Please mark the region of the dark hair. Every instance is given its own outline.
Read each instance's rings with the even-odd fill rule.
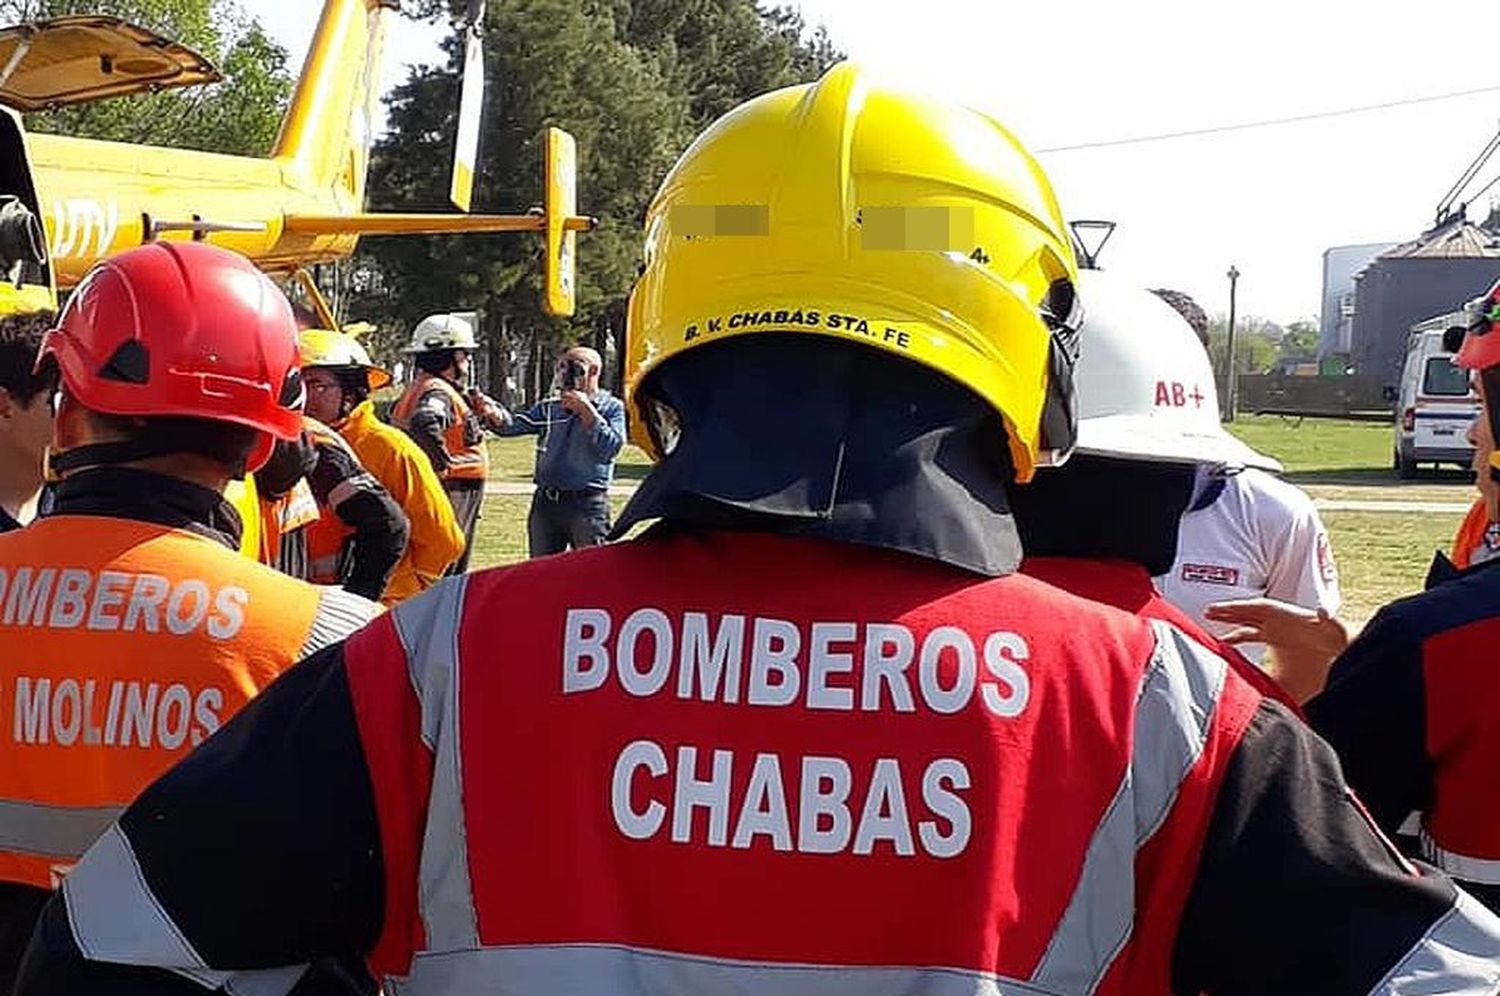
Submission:
[[[242,469],[259,441],[261,433],[257,430],[232,423],[198,418],[169,416],[141,417],[121,416],[91,411],[98,424],[130,439],[160,439],[170,443],[161,451],[197,455],[214,461],[237,473]]]
[[[1164,288],[1158,288],[1151,291],[1176,310],[1191,327],[1206,349],[1209,345],[1209,319],[1203,308],[1189,295],[1183,292]]]
[[[22,405],[29,405],[37,395],[54,390],[58,382],[58,371],[55,364],[45,364],[40,372],[36,370],[38,353],[42,339],[54,323],[55,317],[49,310],[0,316],[0,386]]]
[[[344,399],[344,405],[347,411],[367,399],[371,392],[369,386],[369,374],[364,367],[340,367],[334,368]]]
[[[454,362],[458,349],[449,348],[425,351],[414,354],[413,362],[421,370],[430,374],[437,375],[449,368]]]

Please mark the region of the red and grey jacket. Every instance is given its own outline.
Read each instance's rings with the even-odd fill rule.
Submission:
[[[686,530],[452,580],[404,603],[335,650],[307,660],[141,798],[71,874],[33,942],[18,994],[292,990],[309,960],[365,958],[392,993],[721,992],[751,993],[1396,993],[1418,978],[1451,993],[1491,993],[1500,959],[1500,923],[1440,876],[1420,877],[1398,859],[1348,796],[1331,753],[1282,707],[1261,697],[1220,659],[1164,623],[1150,623],[1021,575],[990,579],[874,548],[757,534]]]
[[[1393,834],[1413,811],[1421,814],[1421,856],[1449,873],[1493,909],[1500,911],[1500,686],[1500,673],[1495,666],[1500,640],[1500,561],[1490,560],[1473,567],[1423,593],[1394,602],[1382,609],[1334,663],[1326,689],[1307,704],[1309,720],[1337,751],[1350,780],[1380,824]]]

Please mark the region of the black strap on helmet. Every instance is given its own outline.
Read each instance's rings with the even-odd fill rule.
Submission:
[[[1062,279],[1053,282],[1041,309],[1041,316],[1051,330],[1048,365],[1048,385],[1041,418],[1038,449],[1066,455],[1075,447],[1078,433],[1078,415],[1075,401],[1074,372],[1079,352],[1079,336],[1083,318],[1082,304],[1071,281]]]

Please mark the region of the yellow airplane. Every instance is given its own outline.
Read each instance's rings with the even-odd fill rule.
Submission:
[[[577,214],[574,143],[567,133],[550,128],[546,143],[546,203],[541,210],[518,216],[468,214],[483,97],[482,0],[470,0],[463,92],[451,197],[464,214],[373,214],[362,211],[386,24],[398,8],[397,0],[327,0],[274,150],[267,159],[26,133],[18,113],[149,90],[214,82],[220,75],[207,61],[185,47],[113,16],[76,15],[0,29],[0,257],[0,275],[21,299],[54,300],[54,289],[72,287],[97,260],[152,240],[204,239],[242,253],[268,272],[297,276],[327,327],[337,327],[307,268],[350,255],[361,235],[481,232],[539,232],[547,241],[545,307],[554,314],[573,314],[575,233],[591,228],[594,220]]]

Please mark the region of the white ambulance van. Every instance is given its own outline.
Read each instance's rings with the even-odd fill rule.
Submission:
[[[1453,354],[1444,348],[1444,332],[1463,320],[1461,312],[1431,318],[1412,327],[1400,384],[1397,391],[1393,465],[1403,480],[1416,477],[1418,463],[1453,464],[1468,468],[1474,450],[1467,438],[1467,430],[1479,410],[1479,398],[1470,390],[1467,372],[1452,364]]]

